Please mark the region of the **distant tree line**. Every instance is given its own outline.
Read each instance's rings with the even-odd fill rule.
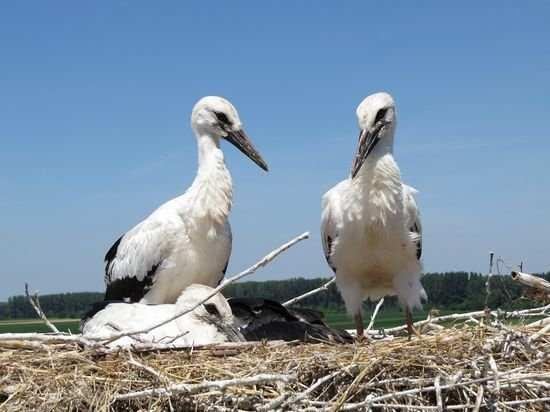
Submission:
[[[421,279],[429,299],[424,307],[457,310],[472,310],[481,309],[485,306],[486,290],[486,276],[477,273],[457,272],[427,274]],[[242,282],[230,285],[222,292],[227,297],[261,297],[283,302],[320,286],[329,279],[323,278],[306,279],[302,277],[283,280],[259,281]],[[45,313],[52,318],[78,318],[89,309],[92,303],[103,300],[103,293],[92,292],[40,295],[40,303]],[[491,281],[491,293],[489,297],[489,307],[507,309],[534,306],[535,303],[522,298],[521,287],[508,276],[492,276]],[[5,302],[0,302],[0,319],[35,318],[36,314],[24,296],[12,296]],[[344,304],[334,284],[327,290],[305,299],[300,304],[304,306],[336,310],[343,310]],[[385,300],[384,308],[398,307],[396,297]],[[373,307],[374,303],[365,302],[366,309]],[[550,281],[550,272],[541,276]]]
[[[40,305],[48,317],[53,318],[78,318],[87,311],[94,302],[103,300],[104,294],[97,292],[81,292],[79,293],[68,293],[44,295],[39,296]],[[8,298],[8,301],[0,304],[0,319],[35,318],[37,315],[25,296],[19,295]]]

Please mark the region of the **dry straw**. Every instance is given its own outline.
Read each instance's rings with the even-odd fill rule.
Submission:
[[[506,326],[496,319],[492,325],[484,325],[483,321],[472,326],[465,324],[427,332],[409,342],[403,337],[353,345],[338,345],[326,343],[306,344],[274,342],[134,353],[123,351],[102,354],[91,348],[84,348],[78,343],[46,343],[19,341],[0,341],[0,408],[12,411],[45,410],[259,410],[366,410],[383,406],[389,410],[495,410],[546,410],[550,402],[550,333],[538,334],[543,327]]]

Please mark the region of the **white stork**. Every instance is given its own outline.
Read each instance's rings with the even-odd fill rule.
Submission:
[[[184,288],[195,283],[215,287],[224,276],[231,252],[232,237],[228,217],[232,203],[232,183],[230,174],[224,162],[224,157],[219,140],[226,139],[264,170],[268,170],[267,165],[244,132],[237,111],[229,101],[220,97],[208,96],[198,101],[192,111],[191,124],[197,140],[198,152],[198,171],[193,183],[184,194],[163,204],[144,220],[118,239],[108,251],[105,257],[105,277],[106,289],[105,300],[148,303],[155,304],[174,303]]]
[[[350,177],[336,185],[323,196],[321,228],[323,249],[328,263],[335,272],[337,284],[348,311],[354,318],[358,339],[363,337],[362,303],[365,298],[377,299],[386,295],[397,295],[400,303],[404,307],[409,335],[413,332],[411,309],[421,307],[421,298],[427,298],[420,281],[421,275],[422,232],[419,211],[413,196],[417,190],[402,183],[398,166],[393,157],[393,143],[396,124],[396,110],[393,98],[388,93],[376,93],[363,100],[356,110],[360,131],[358,145]]]
[[[111,347],[127,347],[139,343],[163,343],[177,346],[198,345],[226,342],[244,341],[244,338],[234,325],[235,321],[232,314],[230,306],[222,295],[218,293],[189,313],[174,320],[147,333],[131,337],[122,337],[110,343]],[[175,304],[168,304],[150,305],[139,303],[115,303],[103,302],[97,305],[85,315],[81,323],[81,329],[84,337],[89,336],[110,338],[113,334],[143,329],[154,326],[167,319],[190,308],[210,295],[214,289],[204,285],[193,284],[185,288]]]

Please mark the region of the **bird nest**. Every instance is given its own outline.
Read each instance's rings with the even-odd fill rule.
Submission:
[[[0,411],[83,410],[125,411],[134,410],[231,410],[407,410],[486,410],[547,410],[550,403],[550,323],[542,321],[513,325],[487,318],[472,316],[471,322],[442,327],[433,322],[424,325],[421,337],[408,338],[393,336],[346,345],[325,343],[271,342],[252,342],[180,349],[136,351],[104,351],[75,342],[38,339],[0,339]]]
[[[353,345],[322,342],[249,342],[230,343],[198,347],[175,347],[171,344],[137,343],[128,349],[111,348],[108,343],[122,336],[132,336],[152,329],[116,334],[107,340],[60,333],[48,320],[40,307],[37,295],[33,298],[26,290],[30,303],[54,334],[0,334],[0,410],[19,411],[85,410],[116,411],[151,410],[206,411],[337,410],[509,410],[544,411],[550,403],[550,305],[513,312],[487,311],[432,317],[414,324],[422,335],[411,340],[401,336],[407,327],[402,326],[381,331],[370,330],[382,301],[378,303],[366,332],[369,338]],[[300,240],[307,238],[306,233],[280,247],[246,270],[222,282],[212,293],[218,293],[227,285],[255,271]],[[541,289],[540,281],[521,273],[515,277],[527,286]],[[330,283],[285,303],[290,304],[326,288]],[[542,289],[550,292],[550,285],[543,284]]]

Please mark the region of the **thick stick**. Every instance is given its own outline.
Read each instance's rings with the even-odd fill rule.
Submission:
[[[214,381],[208,381],[197,384],[182,384],[172,385],[165,388],[155,388],[118,395],[113,399],[116,401],[156,396],[169,396],[178,393],[193,394],[209,390],[222,391],[231,386],[246,386],[263,384],[277,382],[287,383],[294,380],[293,376],[278,374],[261,374],[251,377]]]
[[[40,318],[41,318],[51,331],[55,333],[61,332],[56,328],[56,326],[49,321],[41,308],[38,297],[38,293],[36,291],[34,295],[35,296],[31,296],[29,292],[27,283],[25,283],[25,293],[31,305]]]
[[[108,348],[100,343],[89,340],[81,335],[70,335],[62,333],[57,334],[35,333],[2,333],[0,336],[0,344],[14,342],[17,344],[28,344],[33,345],[34,342],[41,342],[51,344],[77,344],[91,350],[101,354],[114,353],[123,351],[121,347]],[[212,344],[198,345],[180,345],[157,343],[137,343],[131,346],[132,352],[144,352],[176,350],[192,350],[196,351],[201,350],[245,350],[248,348],[259,346],[266,346],[270,347],[284,345],[288,344],[288,342],[277,340],[266,342],[228,342]]]
[[[517,271],[512,271],[511,274],[512,279],[520,283],[525,286],[542,291],[548,296],[550,296],[550,282],[547,281],[537,276]]]
[[[114,334],[110,337],[106,339],[105,336],[88,336],[87,339],[98,341],[103,341],[107,344],[123,337],[147,333],[174,320],[191,312],[229,285],[244,277],[253,273],[260,268],[266,265],[276,258],[277,256],[291,247],[295,244],[309,237],[309,232],[306,232],[281,246],[267,255],[258,262],[245,270],[236,275],[221,282],[219,286],[214,289],[206,298],[187,309],[179,312],[163,321],[143,329]]]
[[[0,336],[0,341],[16,341],[37,342],[60,343],[77,343],[83,346],[91,347],[98,346],[96,343],[85,338],[80,335],[72,335],[61,333],[57,334],[35,333],[2,333]]]
[[[317,293],[328,289],[329,286],[335,282],[336,278],[332,278],[332,279],[324,284],[318,288],[305,293],[297,297],[291,299],[282,304],[282,305],[286,307],[294,304],[299,301],[304,299]]]

